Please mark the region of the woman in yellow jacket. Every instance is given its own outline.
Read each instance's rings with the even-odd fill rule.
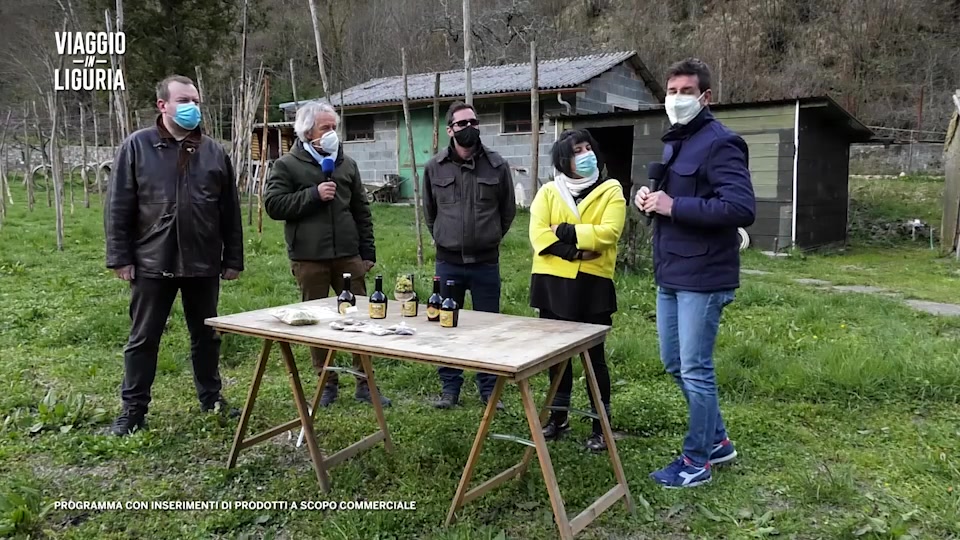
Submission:
[[[600,178],[600,167],[596,156],[597,144],[587,130],[567,130],[560,135],[551,152],[553,166],[557,171],[554,181],[540,189],[531,205],[529,236],[534,251],[530,292],[531,304],[543,318],[607,325],[612,325],[612,314],[618,309],[613,279],[617,257],[617,244],[624,226],[626,203],[619,180]],[[606,412],[610,413],[610,378],[605,359],[604,347],[602,343],[589,350],[589,355],[598,380],[601,396]],[[553,412],[543,431],[546,439],[554,440],[570,429],[567,410]],[[564,372],[553,406],[569,408],[573,383],[572,362]],[[603,451],[606,447],[599,421],[594,419],[592,434],[585,446],[592,451]],[[593,412],[598,410],[588,389]],[[556,368],[550,372],[551,382],[557,375]]]

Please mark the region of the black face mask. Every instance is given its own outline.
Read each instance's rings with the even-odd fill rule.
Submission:
[[[454,137],[456,141],[461,147],[468,148],[474,148],[480,141],[480,132],[478,128],[473,126],[469,126],[454,133]]]

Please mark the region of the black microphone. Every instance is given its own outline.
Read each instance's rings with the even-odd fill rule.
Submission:
[[[657,190],[665,172],[665,167],[663,163],[659,162],[650,162],[647,167],[651,193]],[[647,219],[647,224],[648,226],[652,223],[654,212],[645,212]]]

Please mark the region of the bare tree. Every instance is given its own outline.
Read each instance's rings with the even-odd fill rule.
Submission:
[[[472,32],[470,21],[471,15],[469,0],[463,0],[463,11],[462,15],[463,25],[464,66],[465,72],[465,95],[466,103],[471,105],[473,104],[472,81],[472,67],[471,63],[472,57],[472,44],[471,40]]]
[[[402,70],[402,74],[404,86],[403,103],[404,114],[407,133],[407,138],[414,186],[414,206],[417,246],[417,260],[418,266],[423,266],[423,249],[422,232],[420,212],[420,181],[416,161],[413,139],[413,135],[409,104],[406,53],[405,49],[401,49]]]
[[[52,181],[54,189],[54,199],[56,214],[56,235],[58,251],[63,251],[64,246],[63,189],[63,167],[58,130],[60,111],[58,104],[58,93],[52,88],[45,94],[51,125],[51,161]],[[64,57],[60,56],[59,69],[63,70]],[[63,32],[67,27],[67,19],[63,20]]]
[[[32,213],[35,203],[35,197],[32,164],[32,149],[29,143],[28,126],[28,108],[25,102],[23,108],[23,141],[22,145],[24,157],[24,183],[27,190],[28,208]]]
[[[8,171],[5,162],[3,167],[0,171],[0,227],[1,227],[7,212],[7,203],[5,197],[5,192],[9,192],[7,175]],[[5,145],[7,129],[9,128],[12,111],[8,111],[6,119],[3,125],[3,129],[0,133],[0,154],[7,155]],[[10,202],[12,203],[12,198]]]
[[[85,208],[90,209],[90,193],[88,181],[88,158],[85,133],[85,114],[83,104],[79,104],[80,118],[80,127],[81,161],[81,181],[83,185],[83,190],[84,198],[83,203]]]
[[[324,59],[320,31],[317,19],[317,12],[315,0],[308,0],[312,23],[313,21],[314,37],[318,62],[318,66],[323,88],[324,97],[329,100],[329,85],[324,64]]]
[[[539,182],[539,148],[540,118],[538,68],[538,62],[536,46],[536,41],[530,42],[531,70],[531,148],[532,166],[530,174],[531,182],[531,198],[537,194]]]
[[[33,103],[33,110],[35,118],[37,134],[39,140],[41,159],[41,166],[39,170],[44,176],[44,184],[47,198],[48,208],[53,206],[52,197],[52,192],[50,183],[52,179],[52,167],[48,159],[43,135],[41,127],[41,120],[36,105],[35,100]],[[51,130],[51,143],[53,138]]]
[[[95,173],[95,179],[100,203],[103,204],[103,187],[101,179],[101,175],[100,158],[98,153],[95,153],[94,159]],[[99,131],[98,116],[96,106],[96,100],[93,100],[91,104],[91,114],[93,119],[94,137],[94,144],[95,152],[99,152]]]

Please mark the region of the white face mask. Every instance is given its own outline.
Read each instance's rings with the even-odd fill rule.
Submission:
[[[700,96],[696,97],[684,94],[679,94],[667,95],[665,99],[665,109],[671,124],[678,124],[685,125],[698,115],[703,107],[700,101],[704,94],[703,92]]]
[[[326,153],[332,154],[338,151],[339,147],[339,138],[337,133],[335,130],[331,130],[323,135],[320,140],[320,146]]]

